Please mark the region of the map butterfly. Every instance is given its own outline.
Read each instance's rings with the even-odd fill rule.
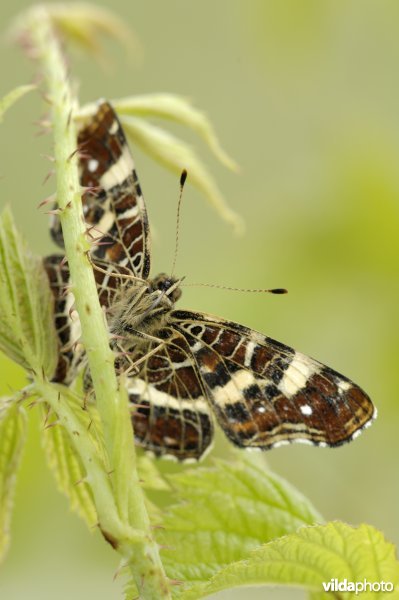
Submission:
[[[320,446],[338,446],[355,438],[375,418],[376,412],[367,394],[346,377],[286,345],[236,323],[203,313],[175,309],[175,303],[181,297],[180,280],[162,274],[150,279],[150,255],[148,219],[140,185],[122,127],[111,105],[103,100],[81,128],[78,139],[81,183],[86,190],[83,196],[83,208],[89,234],[98,240],[92,246],[91,254],[100,302],[106,313],[112,347],[118,351],[116,365],[119,372],[125,371],[136,443],[157,456],[170,456],[179,460],[200,459],[211,446],[215,421],[232,443],[243,448],[269,449],[290,442],[305,442]],[[69,313],[75,299],[68,287],[69,271],[63,256],[51,255],[44,262],[55,300],[55,316],[60,345],[59,360],[54,381],[71,384],[84,360],[83,351],[73,347],[80,334],[79,321]],[[59,220],[55,216],[51,226],[52,237],[59,246],[64,246]],[[90,388],[90,375],[86,374],[86,385]]]

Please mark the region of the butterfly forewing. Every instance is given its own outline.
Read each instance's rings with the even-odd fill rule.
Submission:
[[[367,425],[373,417],[374,408],[368,396],[356,385],[346,378],[318,362],[278,342],[237,324],[206,315],[184,311],[172,311],[174,326],[186,339],[189,344],[208,397],[219,423],[232,442],[241,447],[256,447],[265,449],[293,441],[302,441],[320,445],[336,446],[352,439],[355,433]]]
[[[150,266],[149,237],[147,214],[140,186],[125,136],[115,112],[109,103],[101,101],[96,111],[81,127],[78,137],[80,183],[85,191],[82,198],[83,209],[89,237],[94,241],[91,247],[99,296],[101,305],[107,307],[111,305],[116,290],[127,281],[126,276],[148,277]],[[71,308],[74,303],[73,293],[69,290],[69,272],[62,256],[54,255],[46,258],[44,262],[55,301],[56,327],[60,341],[60,358],[53,380],[69,384],[75,376],[81,357],[76,360],[76,344],[80,335],[79,321],[76,312],[71,318]],[[49,230],[54,240],[60,247],[64,245],[60,221],[54,216]],[[120,278],[117,274],[122,274],[125,278]]]
[[[121,125],[112,107],[106,102],[102,102],[98,105],[96,113],[83,125],[78,135],[80,184],[86,189],[82,198],[84,215],[89,234],[99,244],[93,244],[91,252],[93,256],[111,263],[126,266],[133,275],[143,278],[148,278],[150,267],[148,221],[144,201],[131,154]],[[59,218],[54,218],[51,228],[51,234],[57,245],[64,246]]]

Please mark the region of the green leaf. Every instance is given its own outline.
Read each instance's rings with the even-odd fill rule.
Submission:
[[[124,47],[130,51],[140,52],[140,48],[137,40],[130,29],[123,20],[115,16],[115,14],[105,8],[92,4],[75,2],[68,4],[48,4],[46,7],[54,23],[70,43],[73,43],[85,51],[99,58],[103,58],[103,52],[101,44],[101,36],[106,36],[114,39],[120,42]]]
[[[0,123],[2,120],[5,112],[20,98],[30,91],[36,87],[33,85],[23,85],[14,89],[2,98],[0,100]]]
[[[371,526],[363,524],[358,529],[341,522],[330,522],[323,526],[303,527],[298,532],[273,541],[252,552],[248,558],[224,568],[211,579],[209,583],[180,594],[180,598],[188,599],[203,597],[221,590],[239,586],[258,585],[288,585],[302,588],[314,593],[313,598],[332,597],[324,592],[323,583],[327,585],[333,580],[362,583],[366,580],[371,583],[392,583],[395,590],[388,597],[393,599],[399,597],[399,565],[393,544],[385,540],[382,533]],[[386,598],[386,592],[367,589],[360,596],[365,599]],[[343,599],[356,597],[355,592],[334,589],[329,592],[335,597]]]
[[[3,559],[9,544],[9,530],[16,479],[16,473],[20,460],[22,450],[26,435],[26,415],[20,404],[14,402],[10,399],[0,398],[0,560]]]
[[[125,600],[135,600],[139,598],[138,590],[136,585],[132,578],[125,586],[124,589],[124,594]]]
[[[140,481],[144,489],[158,491],[166,491],[170,490],[170,486],[158,470],[153,459],[145,455],[137,456],[137,467]]]
[[[57,340],[54,326],[53,307],[53,300],[47,276],[42,265],[41,259],[31,254],[15,228],[10,210],[6,208],[0,216],[0,348],[13,360],[27,369],[31,369],[37,373],[42,372],[49,377],[53,374],[57,361]]]
[[[170,548],[163,551],[163,561],[171,578],[184,581],[191,585],[205,582],[220,569],[247,556],[252,549],[275,538],[297,530],[301,526],[323,521],[309,501],[289,484],[277,476],[255,466],[248,459],[238,463],[216,462],[217,469],[199,468],[169,477],[181,502],[171,508],[163,523],[165,530],[159,534],[160,543]]]
[[[239,234],[243,229],[243,219],[228,206],[213,178],[188,144],[162,129],[148,123],[139,118],[128,116],[121,116],[121,122],[127,135],[149,155],[169,169],[180,175],[184,168],[188,173],[188,181],[193,183],[208,199],[222,218],[232,225]]]
[[[197,109],[194,108],[186,98],[177,95],[164,93],[139,95],[116,100],[112,100],[112,104],[120,115],[133,115],[141,117],[160,118],[167,119],[178,123],[188,127],[195,131],[205,142],[220,162],[230,169],[236,171],[240,170],[237,164],[223,149],[220,144],[212,125],[206,115]]]
[[[97,514],[90,486],[85,481],[86,473],[81,460],[73,445],[69,434],[63,426],[57,422],[55,415],[49,412],[49,405],[43,404],[43,420],[42,443],[48,463],[55,477],[58,487],[69,499],[72,510],[76,511],[87,523],[91,527],[98,521]],[[69,393],[68,398],[68,403],[81,423],[93,434],[97,432],[95,412],[93,406],[89,411],[83,409],[80,399]]]

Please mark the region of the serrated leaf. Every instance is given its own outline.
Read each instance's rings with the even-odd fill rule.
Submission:
[[[354,584],[367,582],[374,583],[391,582],[394,590],[388,597],[393,599],[399,597],[399,565],[393,544],[385,540],[382,533],[371,526],[364,524],[356,528],[341,522],[330,522],[323,526],[304,527],[295,533],[276,540],[252,552],[248,559],[229,565],[214,576],[209,583],[181,593],[178,597],[185,600],[204,597],[222,590],[245,585],[288,585],[302,588],[313,593],[314,598],[331,597],[331,594],[344,600],[357,597],[354,590],[330,589],[330,594],[325,593],[323,583],[327,585],[335,580]],[[372,591],[368,588],[360,594],[363,600],[386,597],[387,591]]]
[[[193,183],[208,199],[222,218],[232,225],[239,234],[243,231],[243,219],[229,207],[222,195],[214,179],[189,145],[162,129],[146,122],[142,119],[130,116],[121,116],[121,122],[127,135],[149,155],[172,171],[180,175],[184,168],[188,173],[188,181]]]
[[[169,477],[181,502],[170,509],[164,520],[165,530],[159,534],[160,543],[170,548],[163,551],[163,561],[171,578],[184,581],[190,585],[205,582],[221,568],[246,556],[255,547],[272,539],[297,530],[301,526],[323,521],[309,501],[289,484],[274,474],[261,469],[246,460],[239,463],[216,462],[217,468],[199,468]]]
[[[30,91],[36,87],[33,85],[22,85],[14,89],[0,99],[0,123],[2,120],[5,112],[20,98]]]
[[[43,420],[42,443],[48,463],[55,477],[59,489],[69,498],[71,508],[81,516],[91,528],[98,520],[91,490],[85,480],[86,473],[80,458],[76,452],[68,433],[56,420],[49,410],[48,406],[43,405]],[[88,429],[94,433],[96,429],[92,416],[87,410],[83,410],[78,401],[73,401],[72,395],[68,397],[68,401],[75,414],[84,425]]]
[[[0,561],[5,556],[9,543],[9,530],[16,479],[16,474],[26,436],[26,416],[22,407],[10,399],[1,398],[0,401]]]
[[[177,95],[164,93],[139,95],[116,100],[112,100],[112,104],[120,115],[133,115],[141,117],[160,118],[171,120],[188,127],[196,132],[205,142],[217,158],[228,168],[235,171],[239,170],[237,163],[223,150],[210,121],[204,113],[194,108],[186,98]]]
[[[0,216],[0,348],[13,360],[25,368],[37,372],[42,372],[50,378],[53,373],[58,359],[57,346],[57,340],[54,326],[53,307],[53,299],[46,274],[43,267],[41,259],[31,254],[15,228],[10,210],[6,208]]]

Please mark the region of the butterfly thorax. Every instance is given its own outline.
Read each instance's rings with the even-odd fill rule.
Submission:
[[[180,281],[163,273],[145,283],[139,282],[130,282],[119,290],[114,302],[109,311],[108,321],[110,333],[136,343],[140,346],[140,340],[146,340],[147,336],[155,336],[167,323],[168,317],[176,302],[181,296],[179,285]]]

